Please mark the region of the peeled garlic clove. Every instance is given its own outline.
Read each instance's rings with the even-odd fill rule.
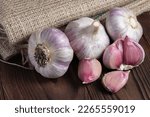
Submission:
[[[119,7],[111,9],[106,19],[106,28],[108,33],[114,41],[119,38],[125,38],[127,36],[133,40],[134,41],[139,42],[140,38],[141,38],[143,33],[143,29],[141,25],[138,21],[136,17],[130,10],[124,8],[120,8]]]
[[[102,79],[102,82],[105,88],[109,91],[115,93],[119,91],[120,89],[124,87],[128,80],[129,74],[130,71],[111,71],[113,72],[106,73]]]
[[[79,19],[71,22],[68,24],[65,30],[65,32],[69,39],[70,43],[72,47],[75,52],[75,53],[80,60],[86,58],[96,58],[100,57],[104,50],[109,44],[109,37],[108,37],[102,24],[98,21],[96,21],[91,18],[85,17],[83,17]]]
[[[61,31],[55,28],[49,28],[47,29],[46,29],[39,31],[36,32],[31,35],[28,42],[28,53],[29,59],[32,64],[35,68],[38,73],[47,78],[56,78],[60,77],[65,74],[68,69],[69,65],[71,62],[73,58],[73,51],[71,47],[68,39],[66,35]]]
[[[103,62],[106,67],[112,69],[118,69],[123,62],[123,44],[122,46],[123,41],[121,40],[119,40],[115,42],[106,48],[103,55]]]
[[[145,53],[144,50],[141,45],[137,43],[132,41],[132,40],[127,37],[124,39],[124,47],[123,45],[124,49],[122,50],[124,50],[123,54],[125,54],[123,56],[124,60],[124,64],[127,65],[137,66],[141,64],[143,61],[145,57]]]
[[[87,84],[93,82],[99,78],[101,74],[102,70],[102,67],[100,63],[97,59],[84,59],[80,61],[78,69],[78,75],[80,79],[83,83],[83,84]]]

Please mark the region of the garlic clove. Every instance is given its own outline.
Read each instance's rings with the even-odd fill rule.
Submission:
[[[142,63],[145,57],[145,53],[144,50],[141,45],[137,43],[132,41],[132,40],[127,37],[124,39],[124,47],[123,45],[124,49],[122,50],[124,50],[123,54],[125,54],[123,56],[124,60],[124,64],[128,65],[137,66]]]
[[[145,54],[144,50],[141,45],[136,42],[132,41],[132,39],[131,39],[126,36],[126,38],[124,39],[120,39],[116,40],[113,44],[109,45],[105,50],[103,56],[103,62],[106,67],[110,69],[127,70],[132,69],[132,68],[137,66],[141,64],[144,60],[145,56]]]
[[[128,80],[129,74],[130,71],[111,71],[113,72],[106,73],[102,79],[102,82],[105,88],[109,91],[113,93],[115,93],[119,91],[120,89],[124,87]]]
[[[103,62],[106,67],[112,69],[118,69],[123,62],[123,49],[122,42],[123,44],[122,40],[119,40],[115,42],[106,48],[103,55]]]
[[[99,78],[101,74],[102,70],[102,67],[100,63],[97,59],[84,59],[79,62],[78,73],[79,78],[82,82],[83,84],[87,84],[93,82]]]

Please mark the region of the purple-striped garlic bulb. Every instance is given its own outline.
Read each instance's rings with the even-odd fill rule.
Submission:
[[[60,77],[65,74],[68,69],[69,65],[71,62],[73,58],[73,50],[70,45],[69,41],[66,35],[61,31],[55,28],[49,28],[39,31],[36,32],[31,35],[28,42],[28,53],[29,59],[31,63],[35,68],[35,70],[43,76],[47,78],[56,78]]]
[[[125,38],[127,36],[133,40],[137,42],[139,42],[140,38],[141,38],[143,33],[143,29],[141,25],[138,21],[136,15],[131,11],[127,9],[118,7],[116,8],[114,8],[110,10],[108,15],[106,19],[106,28],[108,33],[114,41],[119,38]]]
[[[85,17],[83,17],[79,19],[71,22],[68,24],[65,30],[65,32],[69,39],[71,45],[75,53],[80,60],[83,59],[88,58],[92,59],[100,57],[104,50],[109,44],[109,37],[108,37],[102,24],[98,21],[91,18]]]

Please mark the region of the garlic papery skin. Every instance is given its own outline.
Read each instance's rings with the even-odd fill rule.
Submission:
[[[61,31],[55,28],[50,28],[46,29],[39,31],[36,32],[31,35],[28,42],[28,53],[29,59],[31,63],[35,68],[38,73],[47,78],[56,78],[60,77],[65,74],[68,69],[69,65],[73,58],[73,50],[70,45],[69,41],[66,35]]]
[[[90,58],[92,59],[100,57],[104,50],[110,43],[108,35],[107,35],[103,26],[100,22],[91,18],[85,17],[83,17],[79,19],[71,22],[68,24],[65,30],[65,32],[69,39],[71,45],[75,53],[80,60],[86,58]]]
[[[111,92],[114,93],[118,92],[120,89],[124,87],[128,80],[129,75],[130,71],[114,71],[107,73],[103,76],[102,81],[103,84],[106,89]]]
[[[100,77],[102,71],[102,67],[100,62],[96,59],[84,59],[79,62],[78,72],[78,76],[82,82],[83,84],[87,84],[95,81]]]
[[[143,29],[141,25],[138,21],[136,17],[130,10],[123,8],[116,7],[118,8],[114,8],[110,10],[106,19],[106,28],[108,33],[114,41],[119,38],[125,38],[127,36],[137,42],[139,42],[139,41],[143,34]]]
[[[143,50],[142,46],[138,43],[133,41],[127,37],[124,39],[120,39],[116,40],[113,44],[109,45],[105,50],[103,56],[103,62],[106,67],[111,69],[126,70],[133,69],[131,68],[139,66],[144,60],[145,56],[144,48]]]

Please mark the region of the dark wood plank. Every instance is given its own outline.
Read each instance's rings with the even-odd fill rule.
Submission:
[[[0,99],[99,99],[103,100],[120,99],[150,99],[150,30],[150,12],[142,14],[138,18],[138,19],[142,25],[144,30],[144,33],[142,38],[140,41],[140,43],[143,47],[145,51],[146,55],[145,60],[139,67],[132,69],[130,73],[129,80],[125,87],[118,92],[114,94],[107,92],[103,87],[101,81],[101,79],[104,74],[104,73],[108,71],[109,70],[105,68],[103,69],[103,73],[101,76],[97,81],[87,85],[83,85],[80,80],[79,80],[77,75],[78,63],[79,62],[77,58],[75,56],[66,74],[60,78],[56,79],[47,79],[43,77],[39,74],[34,71],[26,70],[16,67],[8,65],[5,64],[0,62]],[[15,56],[13,59],[17,61],[17,55],[15,59]]]
[[[2,69],[1,71],[2,67],[0,67],[0,99],[5,99],[3,87],[2,79],[3,75],[2,74]]]

